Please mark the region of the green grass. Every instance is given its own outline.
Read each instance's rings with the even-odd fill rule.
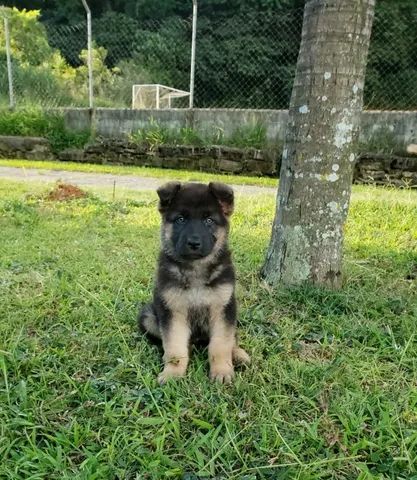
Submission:
[[[206,352],[194,352],[187,378],[161,387],[155,381],[161,366],[161,352],[136,333],[137,302],[149,301],[158,243],[158,218],[155,194],[130,192],[114,203],[109,189],[87,199],[55,204],[39,198],[45,186],[0,181],[0,479],[162,479],[166,478],[299,479],[417,479],[417,192],[355,187],[346,234],[345,285],[339,292],[305,288],[272,291],[259,282],[257,275],[267,245],[275,202],[273,195],[239,196],[233,223],[231,242],[237,267],[242,345],[252,354],[253,364],[248,370],[239,372],[232,387],[209,383]]]
[[[248,185],[277,187],[277,179],[265,177],[251,177],[221,174],[213,174],[195,171],[182,170],[164,169],[149,167],[124,166],[108,165],[84,164],[73,162],[45,161],[23,160],[0,159],[0,166],[4,166],[24,168],[50,169],[55,170],[74,171],[94,173],[108,173],[122,175],[135,175],[145,177],[175,179],[182,181],[199,181],[206,182],[215,180],[222,181],[227,181],[232,184],[239,185]]]

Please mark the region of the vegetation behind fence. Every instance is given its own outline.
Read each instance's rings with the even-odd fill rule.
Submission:
[[[303,12],[302,8],[285,8],[281,5],[275,9],[238,9],[231,15],[218,10],[216,16],[204,9],[198,14],[196,49],[195,108],[288,108],[298,52]],[[191,1],[189,7],[178,14],[161,15],[150,12],[128,14],[106,10],[92,17],[94,106],[109,107],[131,107],[132,85],[157,83],[188,91],[190,79],[191,20]],[[9,27],[12,81],[16,106],[64,107],[88,105],[87,27],[82,15],[75,15],[71,24],[63,24],[41,17],[41,12],[2,8],[2,16],[8,19]],[[365,105],[366,109],[405,110],[417,110],[417,3],[406,0],[395,2],[378,2],[371,44],[365,90]],[[9,85],[7,71],[4,23],[0,22],[0,105],[9,105]],[[188,98],[175,100],[173,106],[188,106]]]

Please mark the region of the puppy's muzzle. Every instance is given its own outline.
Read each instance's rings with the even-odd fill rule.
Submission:
[[[202,243],[200,237],[197,235],[193,235],[187,238],[187,247],[191,253],[198,253],[201,251]]]

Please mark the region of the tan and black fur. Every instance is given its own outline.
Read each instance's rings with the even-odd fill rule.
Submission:
[[[189,359],[189,348],[192,343],[207,343],[210,363],[210,377],[222,383],[230,383],[234,375],[233,362],[249,363],[250,359],[247,353],[237,345],[236,324],[235,273],[228,245],[229,218],[233,211],[234,201],[233,189],[223,184],[215,183],[208,184],[169,182],[158,189],[159,209],[162,218],[161,237],[162,246],[159,258],[153,302],[145,306],[139,314],[139,325],[142,331],[162,340],[164,352],[164,368],[158,379],[162,384],[172,377],[181,377],[185,375]]]

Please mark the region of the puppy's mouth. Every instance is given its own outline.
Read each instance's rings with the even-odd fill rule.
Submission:
[[[209,254],[204,254],[200,252],[188,252],[181,255],[181,257],[185,260],[197,260],[205,257]]]

